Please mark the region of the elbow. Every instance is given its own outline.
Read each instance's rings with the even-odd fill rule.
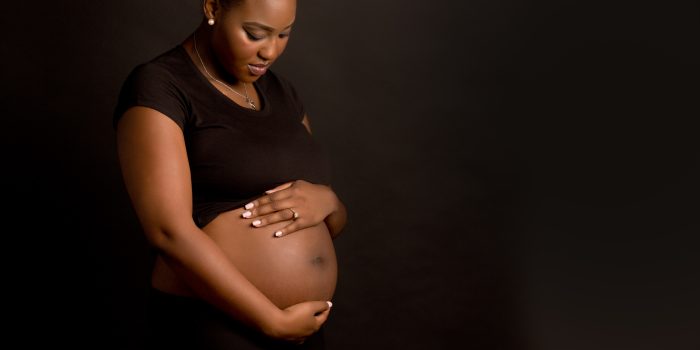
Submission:
[[[178,237],[181,236],[182,228],[171,228],[163,226],[157,225],[148,226],[144,226],[144,232],[147,240],[149,244],[157,250],[162,252],[164,251],[166,252],[170,250],[169,247],[172,247],[174,242],[178,241]]]
[[[169,212],[142,210],[137,210],[139,220],[142,232],[150,246],[160,251],[170,251],[172,246],[186,237],[193,231],[198,229],[190,215],[186,216],[178,212]]]
[[[168,244],[168,243],[172,238],[170,234],[166,230],[155,228],[144,228],[144,233],[148,243],[151,246],[161,252]]]
[[[147,231],[145,235],[148,242],[151,246],[160,251],[166,246],[166,243],[169,239],[165,233],[161,231]]]
[[[340,235],[343,230],[345,226],[345,219],[343,218],[333,218],[327,217],[325,221],[324,222],[332,239],[336,238]]]

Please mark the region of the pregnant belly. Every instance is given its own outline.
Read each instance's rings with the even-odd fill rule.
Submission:
[[[288,225],[290,221],[281,222],[259,228],[251,227],[252,219],[242,219],[243,208],[220,214],[203,229],[221,248],[230,260],[247,278],[251,282],[277,306],[283,308],[300,302],[314,300],[331,300],[335,289],[337,277],[337,265],[334,247],[327,228],[324,223],[292,233],[283,237],[277,238],[272,235],[275,231]],[[155,283],[154,286],[161,285],[159,289],[171,290],[179,294],[184,294],[182,282],[171,281],[167,283]],[[163,280],[166,275],[173,273],[161,262],[157,262],[154,271],[154,281]]]

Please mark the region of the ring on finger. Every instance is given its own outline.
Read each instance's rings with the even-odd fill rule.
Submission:
[[[299,218],[299,213],[298,213],[291,208],[288,208],[288,210],[290,210],[293,214],[293,219],[295,220]]]

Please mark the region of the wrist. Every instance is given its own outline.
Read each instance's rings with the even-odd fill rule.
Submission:
[[[329,215],[330,215],[338,211],[340,207],[340,200],[330,186],[326,186],[327,189],[330,197],[329,196],[330,210]]]
[[[279,338],[283,334],[284,324],[283,310],[276,308],[268,312],[267,311],[260,327],[263,333],[270,337],[275,338]]]

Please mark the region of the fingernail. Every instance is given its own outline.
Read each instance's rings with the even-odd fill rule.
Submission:
[[[247,210],[253,208],[254,204],[254,202],[253,204],[252,202],[247,204],[243,207]]]
[[[261,224],[261,220],[256,220],[252,222],[252,225],[255,226],[259,226]]]
[[[242,217],[244,218],[248,218],[253,214],[250,211],[246,211],[242,213]]]
[[[282,232],[280,231],[278,231],[274,233],[275,238],[276,237],[280,237],[282,234]]]
[[[330,309],[333,305],[333,303],[331,301],[327,301],[327,303]]]

